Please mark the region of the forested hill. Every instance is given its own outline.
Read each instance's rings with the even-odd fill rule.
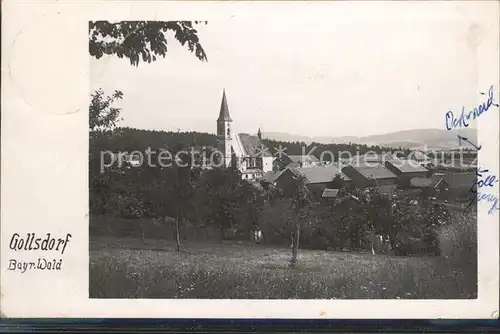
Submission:
[[[170,149],[175,150],[180,148],[199,147],[216,147],[217,143],[217,139],[215,134],[196,132],[181,132],[146,130],[130,128],[119,128],[113,136],[101,138],[92,145],[92,149],[105,150],[116,152],[130,152],[138,150],[143,152],[149,148],[153,149]],[[347,151],[353,154],[363,154],[369,151],[373,151],[379,153],[383,151],[388,152],[396,150],[377,146],[359,145],[355,143],[347,144],[330,144],[295,142],[291,142],[263,139],[263,144],[267,146],[269,153],[276,154],[279,147],[286,148],[285,153],[292,155],[311,154],[319,158],[323,151],[327,151],[332,152],[336,157],[338,152]],[[324,156],[325,160],[329,160],[328,156]]]
[[[200,146],[216,147],[216,135],[214,134],[195,132],[180,132],[148,130],[129,128],[127,127],[118,129],[113,136],[102,138],[99,142],[100,149],[104,149],[116,152],[131,152],[136,150],[144,152],[147,148],[156,149],[172,149],[176,147],[188,148],[193,146],[202,147]]]
[[[334,144],[327,144],[314,142],[307,144],[299,141],[293,142],[280,141],[267,139],[263,139],[263,142],[273,155],[277,153],[280,147],[285,147],[286,149],[284,153],[291,155],[313,155],[320,159],[322,153],[326,151],[331,152],[334,156],[334,161],[338,157],[340,152],[349,152],[353,155],[359,154],[361,155],[371,151],[379,154],[384,152],[389,153],[398,151],[398,149],[391,148],[378,146],[369,146],[365,144],[348,143]],[[407,149],[399,149],[404,155],[408,155],[411,152]],[[329,155],[325,153],[323,157],[323,161],[330,161]]]

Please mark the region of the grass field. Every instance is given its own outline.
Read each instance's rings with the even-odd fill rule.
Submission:
[[[475,284],[470,284],[471,278],[453,270],[440,258],[395,257],[380,255],[344,253],[325,251],[299,250],[299,267],[291,270],[288,266],[291,255],[291,249],[237,244],[184,243],[182,252],[176,252],[175,243],[148,239],[144,240],[129,238],[91,237],[90,252],[90,298],[152,298],[279,299],[297,298],[304,299],[420,299],[424,298],[439,299],[476,298]]]

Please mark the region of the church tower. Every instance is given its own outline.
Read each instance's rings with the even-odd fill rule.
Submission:
[[[223,156],[224,164],[225,167],[229,167],[231,163],[232,148],[232,131],[231,126],[232,120],[229,114],[229,110],[225,91],[224,89],[223,93],[221,105],[220,112],[219,116],[217,120],[217,149],[222,153],[218,156]]]

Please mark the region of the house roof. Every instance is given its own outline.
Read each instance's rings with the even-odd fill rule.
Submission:
[[[281,175],[282,171],[268,171],[270,172],[266,172],[261,179],[262,181],[270,183],[274,183],[278,178]]]
[[[385,167],[381,165],[363,165],[365,164],[353,165],[352,164],[343,168],[342,171],[348,170],[351,168],[355,170],[368,179],[393,179],[397,178],[396,175],[389,170]]]
[[[304,163],[305,162],[310,163],[319,162],[319,159],[313,155],[285,155],[292,161],[290,162],[295,162],[299,163],[300,162]]]
[[[322,198],[336,198],[338,194],[339,190],[340,189],[331,189],[325,188],[322,194]]]
[[[394,160],[398,158],[397,157],[391,153],[379,154],[373,152],[371,153],[367,153],[359,155],[352,157],[351,161],[361,163],[365,161],[368,162],[368,161],[375,162],[382,162],[390,160]]]
[[[413,159],[418,160],[428,160],[428,159],[427,155],[423,152],[418,150],[414,150],[416,151],[412,151],[410,155]]]
[[[413,177],[410,181],[411,186],[421,188],[433,187],[433,181],[431,178]]]
[[[242,133],[238,133],[236,140],[238,144],[241,144],[242,151],[245,156],[272,157],[271,153],[269,151],[262,143],[257,136],[253,136],[248,134]]]
[[[340,175],[343,180],[351,180],[347,176],[342,173],[337,167],[333,166],[313,166],[315,167],[295,168],[287,168],[296,174],[300,174],[306,178],[306,184],[315,183],[324,183],[331,182],[335,179],[336,175],[340,174]]]
[[[437,174],[433,175],[436,181],[435,186],[438,186],[442,181],[451,188],[457,189],[461,189],[470,188],[476,183],[477,179],[477,174],[474,172],[467,172],[463,173],[459,173]]]
[[[409,160],[401,160],[398,159],[394,160],[386,161],[386,165],[387,164],[397,169],[402,173],[424,172],[427,172],[428,170],[415,161]]]
[[[220,113],[219,117],[217,121],[228,121],[232,122],[232,120],[229,114],[229,110],[226,95],[225,90],[224,90],[221,104]]]

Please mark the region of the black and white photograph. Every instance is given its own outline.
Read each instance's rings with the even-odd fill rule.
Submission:
[[[16,301],[36,292],[26,284],[30,276],[43,296],[55,289],[51,315],[161,316],[315,317],[368,316],[355,313],[363,301],[369,303],[371,317],[392,316],[459,317],[463,315],[497,317],[498,292],[498,193],[499,33],[498,2],[465,1],[433,2],[376,1],[272,2],[250,3],[131,3],[130,8],[118,3],[39,7],[40,17],[7,32],[16,61],[6,62],[4,77],[12,79],[8,116],[3,115],[2,150],[23,164],[2,163],[2,198],[8,198],[2,208],[2,263],[10,286],[16,281],[25,289],[15,294],[2,291],[12,310]],[[54,30],[50,45],[35,38]],[[44,310],[33,306],[24,312],[31,315]],[[51,61],[45,63],[35,57],[30,66],[29,53]],[[41,148],[33,157],[29,152],[34,146]],[[68,31],[54,28],[65,22]],[[24,184],[14,192],[15,180]],[[39,53],[44,44],[50,54]]]
[[[347,19],[337,22],[306,20],[298,22],[284,18],[270,21],[129,21],[93,21],[89,23],[89,49],[92,65],[106,60],[106,69],[94,84],[89,108],[90,160],[90,297],[95,298],[327,299],[464,299],[477,297],[477,225],[478,183],[496,183],[494,174],[478,169],[477,158],[480,146],[474,121],[481,113],[498,112],[498,88],[485,86],[481,105],[459,106],[463,92],[473,89],[474,67],[461,64],[472,55],[475,29],[417,21],[362,21]],[[489,204],[491,214],[498,214],[498,200],[489,198],[479,199]]]

